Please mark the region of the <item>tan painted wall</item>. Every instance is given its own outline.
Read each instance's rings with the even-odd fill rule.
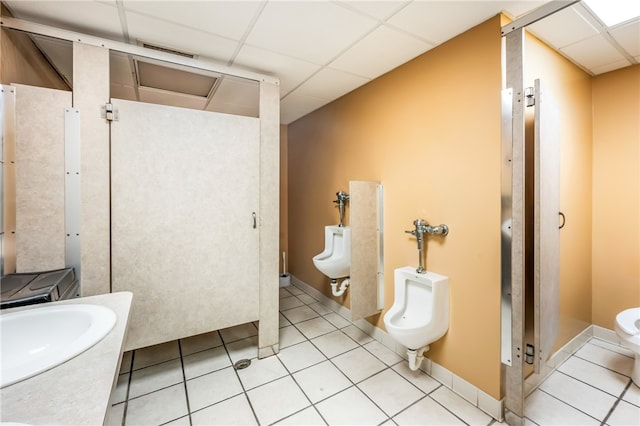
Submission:
[[[416,240],[403,232],[411,228],[413,219],[422,218],[435,225],[445,223],[451,228],[447,238],[429,237],[427,245],[427,269],[450,277],[451,297],[450,329],[444,338],[433,344],[427,356],[496,398],[500,398],[500,154],[500,109],[501,63],[500,17],[492,19],[292,124],[288,127],[289,243],[292,274],[329,296],[329,280],[315,269],[310,259],[323,250],[324,226],[338,223],[338,212],[332,203],[338,190],[347,190],[349,180],[378,180],[384,185],[384,237],[385,311],[393,304],[393,272],[395,268],[418,264]],[[381,315],[368,318],[379,327],[384,328]]]
[[[533,36],[528,34],[525,43],[525,85],[532,87],[536,78],[540,79],[544,86],[550,89],[559,105],[562,125],[561,130],[560,175],[560,210],[566,215],[566,225],[560,232],[560,311],[559,330],[555,348],[562,346],[591,323],[591,195],[592,191],[591,174],[592,153],[591,142],[592,138],[591,77],[586,73]]]
[[[287,257],[289,256],[288,249],[288,163],[288,127],[285,125],[281,125],[280,129],[280,212],[279,245],[279,271],[282,272],[283,266],[282,251],[286,252]],[[287,258],[287,265],[289,261]]]
[[[593,283],[592,318],[594,324],[612,329],[617,313],[627,308],[640,306],[640,65],[626,68],[597,76],[593,80],[593,255],[592,273]]]

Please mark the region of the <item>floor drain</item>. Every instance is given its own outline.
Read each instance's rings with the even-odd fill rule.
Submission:
[[[251,364],[251,360],[247,359],[241,359],[234,364],[234,369],[239,370],[247,368]]]

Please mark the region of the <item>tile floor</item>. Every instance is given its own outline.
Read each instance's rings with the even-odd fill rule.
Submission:
[[[108,424],[137,425],[253,425],[257,424],[308,425],[465,425],[490,425],[499,423],[436,380],[420,371],[414,373],[401,358],[346,320],[294,286],[280,289],[280,354],[257,360],[257,326],[252,323],[125,353]],[[640,425],[640,392],[629,380],[631,360],[627,351],[594,338],[560,367],[527,400],[526,420],[530,425],[578,424]],[[245,369],[234,369],[232,364],[242,359],[251,359],[251,365]]]

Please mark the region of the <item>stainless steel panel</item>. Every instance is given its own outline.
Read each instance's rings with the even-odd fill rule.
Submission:
[[[560,134],[561,122],[558,105],[549,89],[543,86],[539,80],[535,80],[535,119],[534,126],[535,178],[534,189],[535,193],[534,222],[534,334],[536,354],[534,358],[534,370],[539,374],[550,356],[557,336],[559,317],[559,273],[560,265],[558,215],[559,210],[560,158]]]
[[[512,156],[512,111],[513,89],[504,89],[501,94],[501,108],[502,122],[501,137],[502,141],[501,162],[501,277],[501,362],[506,365],[511,366],[511,341],[512,337],[511,326],[511,276],[510,272],[511,264],[511,239],[512,235],[511,228],[512,178],[511,160]]]
[[[64,118],[65,122],[65,203],[65,266],[74,268],[76,276],[81,288],[81,207],[81,142],[80,111],[75,108],[65,108]]]

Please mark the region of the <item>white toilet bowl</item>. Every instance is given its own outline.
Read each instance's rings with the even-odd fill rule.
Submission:
[[[439,339],[447,332],[449,323],[449,282],[448,277],[430,272],[417,273],[414,267],[408,266],[394,270],[394,304],[384,316],[383,320],[387,331],[397,342],[408,348],[409,367],[415,371],[419,366],[423,358],[422,353],[427,350],[429,344]]]
[[[325,226],[325,247],[323,252],[313,257],[314,266],[321,272],[333,280],[350,276],[351,241],[350,234],[351,229],[347,227],[334,226]]]
[[[635,360],[631,375],[631,377],[636,386],[640,387],[640,307],[627,309],[619,313],[616,317],[615,326],[615,330],[623,346],[634,352],[635,356]]]

